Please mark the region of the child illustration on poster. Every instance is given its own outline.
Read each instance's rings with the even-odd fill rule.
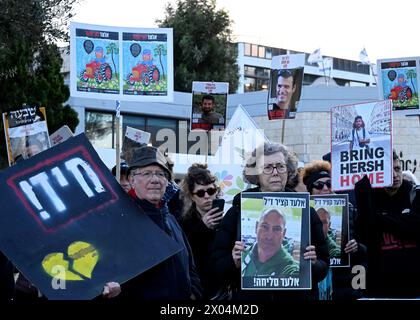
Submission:
[[[167,95],[167,86],[168,68],[167,57],[168,53],[167,42],[167,33],[131,33],[123,32],[123,77],[124,81],[123,88],[123,93],[127,95]]]
[[[115,94],[119,94],[119,39],[118,32],[103,31],[99,30],[76,29],[76,62],[77,84],[77,91]]]
[[[405,59],[396,59],[378,60],[379,73],[379,82],[381,85],[383,99],[390,99],[393,103],[393,110],[419,109],[418,92],[418,67],[419,69],[418,59],[410,58]]]

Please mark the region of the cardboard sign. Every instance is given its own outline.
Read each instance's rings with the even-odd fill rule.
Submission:
[[[64,125],[52,134],[50,136],[51,145],[54,146],[59,144],[67,140],[72,137],[73,137],[73,133],[67,125]]]
[[[34,155],[47,149],[50,147],[50,143],[46,118],[46,112],[44,107],[37,107],[23,106],[25,107],[3,113],[3,120],[8,156],[9,166],[13,165],[17,162],[21,160],[27,159]]]
[[[349,224],[348,201],[348,194],[332,194],[330,195],[310,195],[311,202],[311,206],[316,210],[319,217],[323,224],[323,230],[327,241],[330,258],[330,267],[345,267],[350,266],[350,261],[349,254],[344,253],[344,249],[349,240]]]
[[[149,219],[121,188],[96,153],[84,135],[81,134],[0,173],[0,195],[2,203],[2,213],[0,217],[0,249],[27,278],[45,295],[50,299],[90,299],[102,293],[103,287],[107,282],[113,281],[122,283],[151,268],[179,251],[180,247]]]
[[[392,104],[390,100],[351,105],[339,106],[331,108],[331,131],[332,187],[334,191],[343,190],[353,190],[356,182],[366,175],[368,176],[373,187],[378,188],[392,185],[393,174],[392,145]]]

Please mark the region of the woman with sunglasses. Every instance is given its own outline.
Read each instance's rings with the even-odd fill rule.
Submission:
[[[224,214],[219,208],[212,208],[213,200],[217,198],[219,194],[219,189],[216,184],[216,179],[207,168],[207,164],[193,164],[189,169],[181,184],[181,197],[184,203],[181,224],[186,234],[192,249],[196,266],[203,288],[204,298],[209,298],[212,294],[211,283],[208,278],[207,266],[216,230]]]
[[[323,300],[350,300],[359,298],[363,295],[360,290],[354,290],[351,285],[353,276],[348,268],[345,267],[341,268],[330,268],[328,275],[320,284],[320,294]],[[305,165],[303,172],[303,179],[308,191],[312,195],[326,195],[334,193],[331,188],[331,163],[324,161],[317,160]],[[354,239],[351,239],[345,246],[344,251],[352,255],[350,260],[352,265],[365,264],[366,248]],[[323,231],[327,241],[330,256],[334,256],[334,253],[337,249],[335,243],[331,238],[330,221],[329,214],[325,209],[321,209],[317,212],[323,224]],[[353,234],[353,225],[355,210],[349,201],[349,223],[350,239]],[[327,287],[332,294],[326,294]],[[323,295],[321,291],[325,291]]]

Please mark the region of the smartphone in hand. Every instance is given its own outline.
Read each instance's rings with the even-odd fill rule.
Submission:
[[[218,208],[217,212],[218,211],[223,211],[224,209],[225,200],[223,199],[214,199],[212,202],[212,209],[214,208]]]

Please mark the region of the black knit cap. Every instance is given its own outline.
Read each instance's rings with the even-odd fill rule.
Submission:
[[[312,173],[304,179],[303,178],[303,182],[307,187],[308,191],[310,191],[311,192],[313,187],[313,183],[322,178],[330,178],[330,173],[324,170],[319,171],[315,172]]]

